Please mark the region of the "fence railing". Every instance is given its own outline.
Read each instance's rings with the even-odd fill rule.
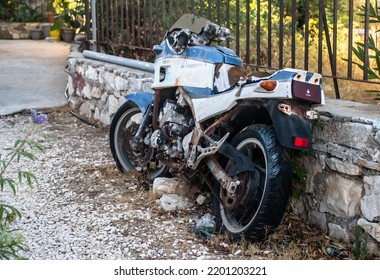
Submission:
[[[110,54],[127,56],[138,59],[147,60],[153,59],[152,46],[161,42],[167,29],[184,13],[191,13],[205,17],[214,22],[231,29],[237,40],[228,40],[225,44],[236,51],[248,68],[280,69],[285,67],[300,68],[321,73],[326,77],[332,78],[336,97],[340,98],[338,79],[380,84],[379,79],[372,79],[371,65],[376,70],[376,55],[372,50],[374,43],[376,48],[380,43],[379,23],[373,15],[380,15],[378,0],[321,0],[317,1],[305,0],[239,0],[233,1],[223,0],[96,0],[96,39],[98,49]]]

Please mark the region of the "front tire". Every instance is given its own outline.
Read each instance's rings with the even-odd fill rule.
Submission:
[[[233,239],[244,238],[251,241],[257,241],[262,239],[272,232],[280,223],[285,212],[288,203],[291,186],[291,171],[290,162],[283,152],[275,133],[273,127],[261,124],[252,125],[243,130],[235,136],[231,143],[241,152],[250,159],[255,167],[255,171],[246,171],[234,176],[234,180],[238,180],[241,182],[234,195],[229,194],[225,189],[220,188],[220,197],[223,202],[224,206],[216,201],[215,214],[217,227],[221,232],[225,232]],[[230,160],[226,165],[225,169],[227,173],[234,163]]]
[[[118,110],[114,116],[110,128],[110,133],[109,135],[111,152],[118,168],[123,172],[128,171],[133,171],[142,173],[146,173],[150,180],[152,180],[157,177],[165,176],[167,172],[167,167],[155,159],[155,152],[152,148],[142,143],[137,147],[132,148],[132,140],[138,129],[142,118],[142,114],[139,108],[133,103],[126,101]]]

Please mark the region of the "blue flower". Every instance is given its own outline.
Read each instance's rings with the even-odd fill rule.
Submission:
[[[32,108],[31,112],[31,116],[30,114],[32,121],[36,124],[37,124],[41,125],[47,122],[47,115],[45,114],[39,114],[34,110]]]

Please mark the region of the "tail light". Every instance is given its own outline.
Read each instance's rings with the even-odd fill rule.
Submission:
[[[294,147],[306,149],[309,145],[309,139],[300,137],[295,137],[293,143],[293,145]]]

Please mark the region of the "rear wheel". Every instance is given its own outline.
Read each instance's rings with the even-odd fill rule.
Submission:
[[[167,170],[166,166],[162,164],[157,160],[155,158],[154,149],[143,143],[139,143],[137,146],[133,144],[132,140],[138,129],[142,118],[142,114],[139,108],[130,104],[132,103],[124,103],[116,113],[112,121],[110,129],[110,146],[112,154],[118,168],[122,171],[135,171],[143,173],[146,173],[151,180],[157,177],[163,176],[166,174]]]
[[[224,189],[220,188],[220,197],[223,202],[224,206],[217,201],[215,209],[215,213],[217,225],[220,231],[225,232],[233,239],[237,239],[243,237],[249,240],[254,241],[260,240],[270,233],[279,225],[285,212],[289,197],[290,191],[291,168],[288,160],[285,156],[279,144],[272,126],[259,124],[250,126],[236,135],[231,144],[235,146],[238,150],[251,160],[255,167],[255,171],[245,171],[233,177],[234,180],[239,180],[240,184],[234,194],[230,194]],[[227,173],[233,168],[234,162],[230,160],[226,165],[225,169]]]

